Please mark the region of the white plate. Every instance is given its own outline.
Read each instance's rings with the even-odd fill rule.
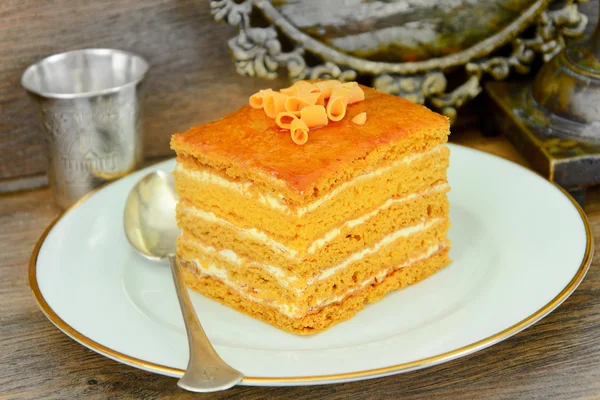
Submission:
[[[429,366],[463,356],[501,341],[536,322],[554,309],[574,291],[583,278],[591,261],[592,243],[589,226],[582,211],[568,195],[539,176],[515,164],[475,150],[451,145],[451,166],[449,170],[451,213],[452,264],[423,282],[391,294],[360,312],[353,318],[322,333],[306,337],[288,334],[192,292],[193,302],[210,339],[224,360],[246,375],[243,385],[290,385],[341,382],[383,376]],[[168,266],[144,260],[127,244],[122,227],[123,206],[129,190],[139,178],[154,169],[172,171],[174,159],[130,175],[101,189],[63,214],[40,239],[30,262],[30,285],[43,311],[58,328],[85,346],[115,360],[146,370],[178,377],[187,363],[188,352],[185,333]]]

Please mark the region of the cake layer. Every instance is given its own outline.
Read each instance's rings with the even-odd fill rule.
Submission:
[[[449,222],[441,217],[422,222],[418,225],[401,229],[384,237],[372,246],[350,254],[342,261],[332,265],[309,278],[303,277],[276,266],[242,257],[230,249],[220,250],[204,244],[187,232],[179,239],[178,246],[180,259],[195,263],[201,273],[213,276],[230,283],[234,287],[244,288],[269,304],[283,306],[294,305],[299,312],[321,305],[329,299],[343,295],[371,277],[379,274],[391,265],[411,264],[410,260],[442,247],[447,247],[446,233]]]
[[[289,316],[291,309],[283,307],[275,307],[255,297],[252,292],[241,291],[215,276],[200,274],[194,264],[186,261],[182,262],[188,286],[202,294],[248,315],[257,318],[278,328],[296,334],[311,334],[322,331],[339,322],[349,319],[368,303],[377,301],[389,292],[423,280],[449,263],[447,248],[440,248],[436,253],[426,258],[419,259],[409,265],[392,265],[379,276],[374,276],[364,281],[358,289],[341,297],[334,297],[330,303],[312,309],[310,313],[298,318]]]
[[[179,156],[193,157],[201,164],[234,180],[252,181],[264,193],[274,190],[282,194],[289,204],[303,204],[311,201],[342,183],[350,180],[375,166],[386,164],[407,154],[418,153],[431,146],[446,142],[449,131],[449,124],[447,118],[409,101],[364,87],[365,100],[348,106],[346,117],[338,122],[332,122],[322,128],[311,130],[310,140],[300,148],[287,135],[283,134],[273,119],[267,117],[263,111],[246,106],[220,120],[192,128],[183,134],[175,134],[170,144]],[[360,127],[351,122],[352,118],[362,112],[367,112],[368,122]]]
[[[447,218],[449,206],[446,194],[448,187],[444,182],[405,197],[388,199],[374,210],[334,227],[311,242],[307,242],[303,251],[292,249],[272,238],[266,233],[258,229],[248,229],[240,228],[222,219],[216,218],[204,218],[210,216],[184,202],[180,203],[178,210],[179,223],[185,232],[191,233],[203,243],[221,250],[226,249],[234,250],[239,256],[278,266],[285,272],[308,278],[331,265],[342,260],[352,253],[372,245],[385,236],[404,227],[416,226],[429,218]]]
[[[306,252],[313,241],[333,228],[348,220],[357,218],[381,206],[390,198],[401,198],[411,194],[423,192],[433,185],[445,182],[445,171],[448,165],[449,151],[446,146],[438,146],[433,149],[395,162],[386,168],[366,172],[358,177],[339,186],[331,192],[300,208],[286,207],[281,209],[282,204],[274,200],[277,195],[257,192],[250,182],[234,182],[200,169],[182,159],[174,173],[177,189],[182,199],[181,205],[191,205],[201,211],[191,218],[189,211],[187,217],[183,206],[178,208],[178,220],[181,227],[193,229],[193,225],[198,224],[200,229],[204,229],[206,224],[216,224],[227,225],[219,221],[225,221],[239,228],[252,229],[260,228],[267,236],[299,254]],[[274,201],[260,201],[266,197]]]

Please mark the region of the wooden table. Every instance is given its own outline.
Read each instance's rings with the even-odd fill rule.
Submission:
[[[123,365],[92,352],[68,338],[52,325],[38,309],[28,287],[27,266],[32,249],[41,233],[59,212],[52,202],[49,190],[43,189],[16,194],[0,196],[0,399],[34,398],[91,399],[221,398],[282,398],[309,399],[387,398],[400,397],[404,399],[427,398],[470,399],[484,397],[489,399],[542,398],[600,398],[600,259],[596,258],[581,286],[564,304],[536,325],[497,345],[467,357],[424,370],[378,379],[352,383],[323,386],[276,388],[237,387],[226,392],[204,395],[186,393],[177,387],[175,379],[153,374]],[[484,139],[475,134],[464,134],[454,140],[524,163],[504,139]],[[600,248],[600,191],[593,191],[585,208],[594,232],[596,248]]]

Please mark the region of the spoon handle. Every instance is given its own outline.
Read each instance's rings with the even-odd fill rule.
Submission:
[[[190,298],[184,278],[175,256],[169,256],[169,261],[187,333],[190,354],[187,368],[183,376],[178,382],[178,386],[189,391],[200,392],[210,392],[228,389],[241,381],[243,374],[226,364],[219,356],[211,344],[201,325]]]

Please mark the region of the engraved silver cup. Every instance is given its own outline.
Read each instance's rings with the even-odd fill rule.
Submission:
[[[41,114],[42,128],[46,135],[48,162],[48,178],[57,204],[66,209],[88,192],[106,182],[120,177],[140,166],[143,160],[142,146],[143,134],[142,127],[141,84],[148,69],[148,63],[139,56],[123,51],[108,49],[87,49],[67,52],[48,57],[26,69],[21,78],[21,83],[36,100]]]

